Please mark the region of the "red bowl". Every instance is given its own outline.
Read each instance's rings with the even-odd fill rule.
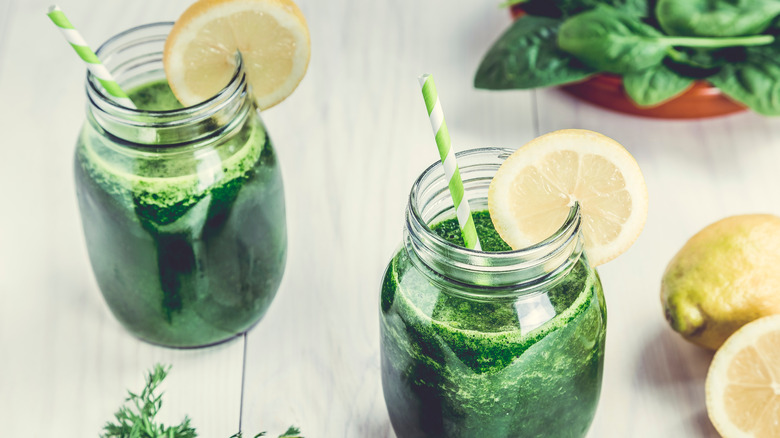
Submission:
[[[621,76],[607,73],[601,73],[593,76],[583,81],[561,86],[562,90],[580,99],[611,110],[645,117],[675,119],[687,119],[713,117],[744,111],[748,108],[728,98],[717,88],[705,81],[696,81],[693,86],[679,96],[656,106],[645,108],[638,107],[628,96],[624,90]],[[525,13],[517,4],[511,8],[512,17],[517,18]]]

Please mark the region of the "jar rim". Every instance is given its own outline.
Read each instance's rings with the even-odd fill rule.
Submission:
[[[440,160],[432,164],[416,179],[411,188],[408,200],[409,204],[409,210],[413,219],[421,225],[436,242],[452,250],[483,256],[488,256],[496,258],[509,258],[527,255],[532,252],[536,252],[541,247],[548,246],[558,240],[570,230],[576,223],[581,214],[581,208],[579,202],[575,202],[571,208],[565,221],[557,230],[544,240],[524,248],[495,252],[471,249],[453,243],[445,239],[436,233],[424,219],[418,204],[418,199],[422,184],[428,178],[442,178],[443,172],[443,165]],[[515,151],[511,149],[495,147],[485,147],[465,150],[455,154],[458,159],[465,158],[475,155],[490,153],[497,153],[501,158],[506,158]],[[462,202],[468,202],[469,198],[465,194]],[[434,176],[438,172],[441,176]]]
[[[414,262],[435,281],[452,285],[464,295],[487,297],[508,297],[531,291],[542,285],[555,281],[571,269],[583,254],[581,206],[576,202],[571,208],[563,224],[553,233],[542,241],[527,247],[509,251],[493,252],[470,249],[450,242],[433,231],[426,218],[432,223],[454,211],[442,162],[437,162],[427,168],[414,183],[410,192],[406,215],[404,238],[406,250]],[[465,190],[464,202],[486,200],[489,184],[499,167],[514,150],[504,148],[477,148],[456,153]]]
[[[252,100],[241,54],[236,52],[235,69],[227,84],[214,95],[197,104],[169,110],[155,110],[137,109],[123,106],[107,93],[96,76],[87,70],[86,81],[87,107],[88,117],[104,130],[125,141],[122,145],[134,148],[167,148],[198,142],[229,123],[234,117],[247,112],[252,105],[246,105]],[[162,70],[162,48],[174,22],[156,22],[133,27],[118,33],[104,42],[96,52],[106,67],[110,70],[113,55],[116,65],[112,72],[116,76],[127,74],[130,80],[144,78],[146,74],[159,75]]]
[[[107,94],[97,78],[90,70],[87,70],[86,79],[87,87],[97,94],[103,101],[107,102],[110,106],[118,111],[123,111],[129,114],[162,114],[167,116],[189,112],[197,112],[212,107],[216,101],[223,100],[225,94],[229,92],[232,84],[239,80],[242,75],[243,60],[239,52],[237,52],[236,59],[236,67],[228,83],[218,92],[204,101],[193,105],[171,110],[145,110],[127,107],[120,104],[113,98]],[[124,38],[135,33],[148,29],[161,28],[165,28],[169,31],[176,22],[170,21],[157,22],[149,23],[129,28],[114,35],[101,44],[95,52],[98,58],[102,60],[101,56],[107,51]]]

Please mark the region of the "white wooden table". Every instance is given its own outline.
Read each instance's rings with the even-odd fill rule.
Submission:
[[[289,256],[284,281],[267,317],[243,338],[213,348],[183,351],[154,347],[134,339],[119,326],[106,307],[90,271],[76,205],[72,167],[73,145],[84,116],[84,68],[45,16],[48,0],[0,0],[0,391],[0,434],[4,437],[95,437],[122,401],[127,388],[140,389],[144,372],[159,361],[174,366],[167,383],[163,417],[169,424],[189,413],[202,437],[222,438],[242,429],[249,433],[267,429],[272,437],[294,423],[309,437],[393,437],[382,395],[379,370],[378,298],[381,273],[401,238],[403,209],[413,179],[437,157],[416,78],[422,72],[434,72],[456,149],[493,145],[516,148],[540,133],[562,128],[585,128],[603,132],[624,144],[636,157],[645,174],[650,194],[650,213],[644,233],[627,253],[600,269],[610,311],[603,395],[589,437],[717,437],[705,414],[703,384],[711,354],[686,343],[667,327],[658,298],[661,275],[670,257],[700,228],[727,215],[760,212],[780,214],[780,121],[748,113],[701,121],[661,121],[620,115],[579,102],[557,90],[492,92],[474,90],[471,80],[482,55],[511,20],[493,1],[437,0],[299,0],[312,32],[312,58],[307,78],[288,100],[263,114],[277,148],[285,177],[289,234]],[[176,19],[188,0],[61,0],[60,5],[94,47],[116,32],[142,23]]]

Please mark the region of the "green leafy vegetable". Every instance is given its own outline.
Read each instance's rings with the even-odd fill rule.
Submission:
[[[693,79],[679,75],[664,64],[659,64],[643,71],[628,73],[623,78],[624,89],[631,99],[640,107],[650,107],[658,105],[675,97],[687,90],[693,83]]]
[[[722,66],[727,60],[727,58],[732,58],[732,56],[724,56],[717,51],[697,48],[684,48],[671,52],[670,53],[670,58],[674,63],[681,64],[701,69],[712,69]],[[727,50],[731,49],[723,49]]]
[[[733,46],[748,46],[768,44],[774,41],[774,36],[767,35],[727,38],[668,37],[651,26],[640,21],[635,17],[610,7],[601,7],[578,15],[565,21],[561,26],[558,36],[558,44],[560,48],[572,54],[586,64],[596,69],[621,74],[645,70],[661,63],[666,56],[674,53],[674,46],[717,48]]]
[[[640,107],[655,106],[683,93],[696,80],[707,80],[735,100],[745,104],[762,114],[780,115],[780,42],[776,43],[775,35],[780,34],[780,0],[510,0],[503,5],[521,4],[525,13],[493,44],[478,68],[474,83],[477,88],[498,89],[523,89],[559,85],[583,80],[595,73],[608,72],[621,75],[627,96]]]
[[[650,12],[647,0],[558,0],[554,0],[560,9],[567,15],[571,15],[593,9],[603,5],[607,5],[631,15],[642,17],[648,16]]]
[[[663,30],[672,35],[727,37],[732,36],[759,34],[767,29],[780,12],[780,0],[658,0],[656,7],[656,16]]]
[[[564,15],[568,16],[595,8],[601,5],[608,5],[624,11],[630,14],[643,17],[648,16],[651,10],[647,0],[508,0],[500,6],[505,7],[521,4],[526,12],[533,14],[544,6],[548,8],[553,7],[560,13],[556,16]]]
[[[666,57],[670,46],[664,39],[663,35],[651,26],[643,23],[633,16],[610,7],[601,7],[570,18],[563,23],[558,34],[558,44],[561,49],[572,54],[586,64],[598,70],[619,73],[644,70],[658,64]]]
[[[581,80],[596,72],[596,70],[586,67],[571,55],[559,49],[556,42],[556,36],[562,20],[550,18],[526,15],[518,19],[494,44],[482,60],[475,77],[475,87],[485,89],[504,89],[519,88],[523,89],[556,85]]]
[[[162,405],[162,394],[157,395],[156,390],[165,378],[170,368],[164,367],[158,364],[147,376],[145,387],[139,395],[129,391],[125,404],[115,414],[115,423],[108,422],[104,427],[101,438],[193,438],[197,436],[195,429],[190,426],[190,419],[186,417],[179,426],[166,427],[162,424],[157,424],[154,420]]]
[[[718,73],[707,79],[729,97],[749,107],[760,114],[769,115],[780,115],[780,48],[776,45],[762,47],[748,48],[745,60],[738,63],[724,65]]]
[[[186,416],[180,425],[166,428],[163,424],[157,424],[155,419],[162,405],[162,393],[158,394],[155,392],[166,377],[170,368],[157,364],[152,371],[148,372],[144,389],[138,394],[128,391],[128,397],[125,404],[115,414],[115,422],[108,422],[104,427],[101,438],[196,438],[197,434],[194,428],[190,426],[190,419]],[[298,428],[292,426],[278,438],[303,438]],[[242,433],[238,432],[230,438],[242,438]],[[259,432],[254,438],[265,436],[265,432]]]

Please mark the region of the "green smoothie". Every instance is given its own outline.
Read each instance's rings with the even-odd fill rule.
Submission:
[[[596,272],[580,259],[569,272],[556,277],[556,281],[533,292],[509,299],[465,299],[432,282],[402,248],[392,260],[385,274],[381,297],[381,344],[384,393],[392,424],[399,438],[420,437],[524,437],[583,437],[589,428],[598,402],[602,376],[606,323],[606,315],[602,290]],[[483,250],[490,252],[510,250],[494,229],[488,213],[484,211],[473,214]],[[463,245],[456,219],[449,219],[432,226],[433,231],[453,243]]]
[[[140,109],[148,111],[168,111],[182,108],[181,104],[174,95],[167,81],[163,80],[160,80],[151,82],[132,90],[129,94],[134,104]]]
[[[85,125],[77,145],[75,164],[77,191],[90,260],[98,283],[109,307],[123,325],[136,336],[149,342],[176,347],[196,347],[219,342],[246,331],[262,317],[273,299],[283,274],[287,248],[284,201],[281,175],[272,145],[263,125],[254,110],[230,132],[215,134],[215,139],[180,145],[160,145],[160,149],[127,145],[103,132],[92,120]],[[149,110],[173,110],[181,107],[165,81],[149,83],[129,92],[130,96],[139,108]]]

